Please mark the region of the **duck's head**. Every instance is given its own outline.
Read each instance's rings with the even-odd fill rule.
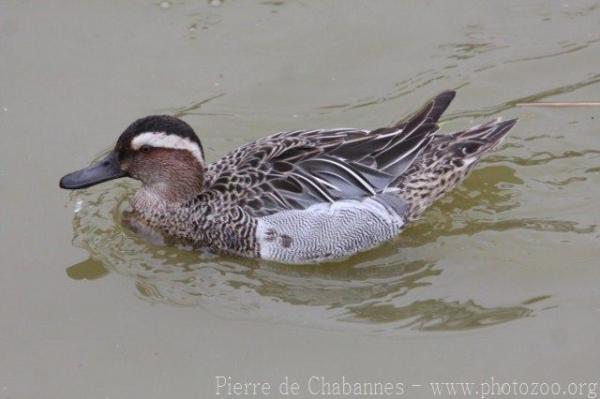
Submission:
[[[65,175],[60,181],[60,187],[66,189],[76,189],[89,187],[110,180],[126,177],[131,177],[141,181],[145,189],[161,196],[168,200],[175,200],[201,188],[205,161],[202,146],[193,129],[185,122],[177,118],[165,115],[153,115],[136,120],[120,136],[113,150],[104,158],[94,165]]]

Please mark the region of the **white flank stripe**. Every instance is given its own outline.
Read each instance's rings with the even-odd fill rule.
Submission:
[[[135,136],[131,143],[131,145],[133,150],[139,150],[144,145],[148,145],[153,147],[188,150],[201,164],[204,164],[204,160],[202,156],[202,153],[198,144],[189,139],[172,134],[170,135],[163,132],[146,132]]]
[[[424,141],[428,140],[431,136],[425,136],[424,138],[415,145],[409,150],[407,151],[399,157],[389,162],[389,163],[382,167],[382,169],[384,169],[396,164],[402,160],[403,160],[408,156],[412,154],[415,150],[419,149],[419,152],[423,150],[424,148],[425,147],[419,148]]]
[[[342,164],[343,163],[333,161],[328,159],[321,158],[320,160],[326,162],[336,165],[350,174],[360,183],[364,186],[363,187],[373,195],[375,195],[376,194],[372,186],[359,175],[351,169]]]
[[[313,187],[323,196],[330,202],[334,202],[334,200],[328,193],[324,191],[315,183],[308,178],[299,174],[293,173],[292,175],[295,177],[303,180]]]

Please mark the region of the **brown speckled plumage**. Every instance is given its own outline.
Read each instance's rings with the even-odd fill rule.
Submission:
[[[203,155],[196,166],[200,187],[190,187],[189,195],[180,195],[178,201],[168,200],[170,186],[167,180],[163,185],[145,185],[132,200],[133,209],[149,226],[160,230],[166,235],[217,251],[249,257],[262,257],[261,245],[278,245],[279,249],[292,251],[301,244],[302,234],[282,234],[283,228],[269,227],[262,233],[260,223],[272,223],[282,213],[303,215],[302,210],[317,208],[323,204],[351,204],[348,209],[372,214],[380,207],[394,220],[394,233],[401,230],[406,222],[417,219],[428,206],[463,180],[482,155],[497,146],[516,121],[494,121],[460,132],[442,135],[437,133],[437,121],[454,97],[455,92],[449,91],[436,96],[416,113],[393,126],[374,130],[338,129],[281,132],[242,146],[215,162],[203,166]],[[124,165],[135,163],[140,156],[127,147],[127,140],[132,141],[137,135],[128,129],[118,144],[124,148],[118,157]],[[168,117],[161,117],[162,133],[176,135],[178,131],[169,131]],[[356,248],[348,247],[346,255],[371,247],[377,240]],[[311,259],[328,259],[328,254],[311,254]],[[170,179],[178,179],[177,175],[170,169]],[[186,138],[198,143],[186,130]],[[152,125],[142,131],[156,131]],[[181,162],[182,157],[174,156],[174,162]],[[187,180],[194,181],[188,170]],[[376,204],[366,205],[369,198]],[[380,240],[389,239],[388,232]],[[138,121],[137,125],[149,125]]]

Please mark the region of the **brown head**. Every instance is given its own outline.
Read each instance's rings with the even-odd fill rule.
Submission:
[[[168,202],[182,202],[202,189],[205,162],[202,145],[191,127],[185,122],[174,117],[163,115],[153,115],[135,121],[120,136],[113,151],[98,163],[89,167],[66,175],[60,181],[60,188],[71,189],[84,188],[117,178],[130,177],[139,180],[143,183],[142,192]]]

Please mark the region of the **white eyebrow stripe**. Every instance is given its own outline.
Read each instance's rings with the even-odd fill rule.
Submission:
[[[174,134],[167,134],[163,132],[146,132],[135,136],[131,142],[131,146],[133,150],[139,150],[144,145],[148,145],[154,147],[188,150],[201,164],[204,164],[204,160],[199,145],[191,140]]]

